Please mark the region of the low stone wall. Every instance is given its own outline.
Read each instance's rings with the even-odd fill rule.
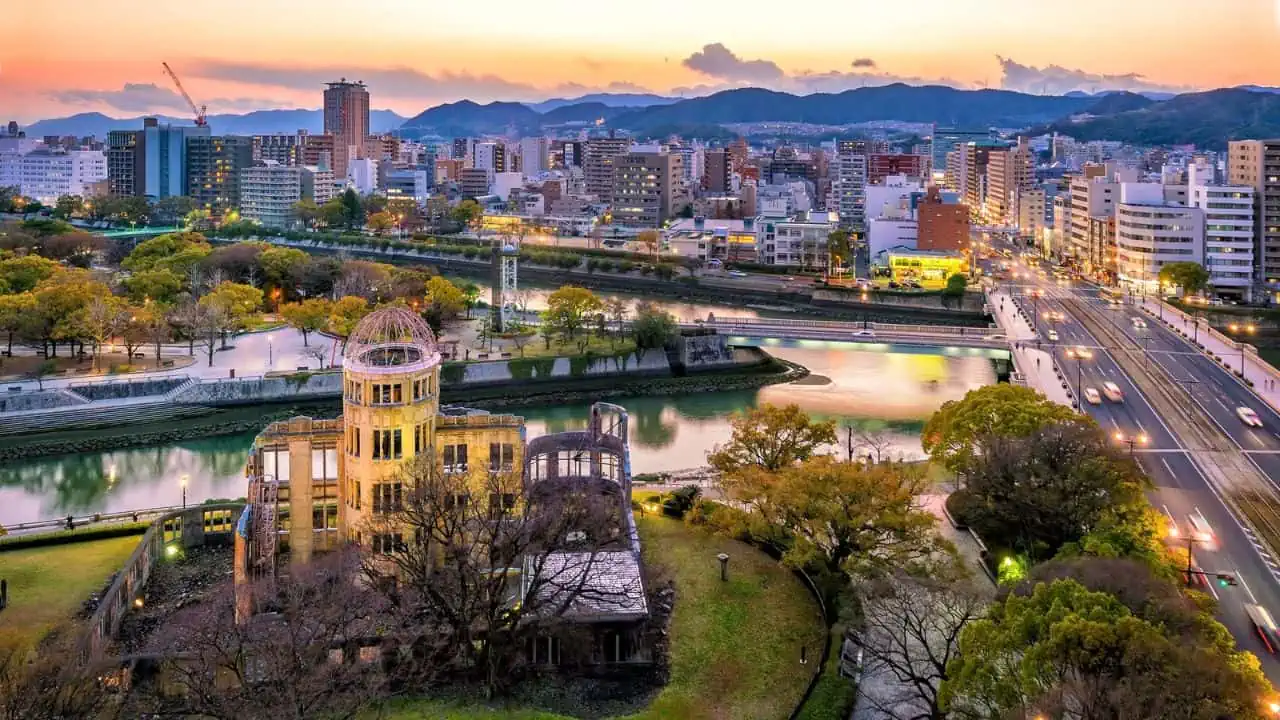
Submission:
[[[84,405],[86,400],[73,393],[58,389],[50,389],[27,392],[17,392],[0,395],[0,412],[19,412],[37,410],[43,410]]]
[[[178,404],[214,407],[313,400],[340,397],[342,392],[342,374],[339,370],[314,372],[301,372],[284,375],[269,375],[264,377],[234,378],[204,381],[190,385],[174,395],[171,400]]]
[[[190,380],[187,376],[150,379],[126,380],[94,383],[74,384],[70,386],[71,390],[91,401],[142,397],[163,395],[181,386]]]

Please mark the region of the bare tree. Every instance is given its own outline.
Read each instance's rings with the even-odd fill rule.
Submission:
[[[359,562],[354,552],[336,552],[304,566],[291,567],[289,575],[273,582],[259,581],[249,589],[258,613],[248,618],[236,617],[236,590],[229,585],[210,599],[177,613],[150,642],[147,653],[162,658],[158,681],[139,684],[130,700],[138,714],[235,720],[244,719],[278,720],[323,717],[338,720],[355,717],[373,697],[384,696],[389,679],[382,660],[396,654],[383,652],[396,643],[395,633],[382,632],[389,611],[382,595],[357,583]]]
[[[171,321],[189,343],[189,355],[194,356],[194,346],[196,341],[202,337],[201,326],[203,315],[203,308],[193,300],[189,300],[178,305],[170,314]]]
[[[956,568],[926,579],[899,574],[870,584],[863,602],[863,626],[849,638],[863,652],[864,674],[859,690],[877,717],[895,720],[945,720],[949,715],[940,703],[939,690],[942,681],[947,679],[948,664],[958,653],[961,633],[969,623],[981,617],[987,601]]]
[[[846,425],[846,448],[850,463],[856,458],[870,458],[877,464],[886,461],[888,451],[892,449],[894,442],[892,437],[888,432],[863,426]]]
[[[315,359],[318,363],[319,369],[325,369],[327,360],[332,350],[332,346],[319,343],[304,347],[302,354],[308,357]]]
[[[616,485],[608,481],[571,478],[539,481],[526,490],[519,471],[504,466],[501,456],[487,473],[463,472],[454,456],[448,468],[425,457],[407,465],[395,483],[375,488],[375,511],[383,520],[363,531],[375,540],[366,571],[377,582],[393,575],[399,578],[399,605],[427,637],[434,638],[446,656],[436,659],[494,692],[513,682],[527,660],[527,649],[535,638],[566,631],[568,618],[579,612],[590,614],[637,607],[644,597],[637,564],[633,576],[617,565],[632,557],[627,547],[622,514],[624,510]]]
[[[88,664],[80,662],[78,653],[67,638],[44,642],[38,652],[16,647],[0,647],[0,720],[56,720],[64,718],[112,718],[120,716],[113,694],[107,691],[116,685],[118,678],[109,664],[93,661]]]
[[[195,330],[207,355],[208,366],[212,368],[214,356],[218,349],[220,340],[225,341],[224,331],[230,322],[228,315],[223,309],[212,305],[198,305],[197,309]]]

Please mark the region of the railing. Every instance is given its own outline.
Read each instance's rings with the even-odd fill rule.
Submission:
[[[741,327],[756,326],[760,327],[847,330],[856,330],[866,328],[889,333],[930,335],[976,336],[989,335],[996,329],[989,326],[985,328],[956,326],[898,324],[882,323],[865,323],[850,321],[779,319],[758,318],[714,317],[704,321],[697,321],[698,325],[713,327]]]
[[[71,515],[56,519],[44,520],[5,526],[10,535],[24,534],[39,530],[54,530],[67,529],[69,517],[73,527],[78,528],[86,525],[134,522],[152,518],[183,509],[180,507],[159,507],[113,513],[99,513],[77,517]]]
[[[487,427],[519,425],[523,422],[522,418],[512,415],[469,415],[449,416],[438,416],[437,427],[451,426],[456,427]]]

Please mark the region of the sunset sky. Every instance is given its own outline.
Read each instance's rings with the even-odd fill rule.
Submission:
[[[603,90],[692,95],[749,84],[797,92],[832,91],[899,80],[1044,92],[1107,88],[1189,90],[1244,84],[1280,85],[1280,0],[929,0],[815,0],[794,5],[770,0],[648,0],[642,3],[569,0],[458,2],[431,0],[221,0],[215,3],[159,2],[152,0],[49,0],[13,3],[0,17],[0,120],[31,120],[94,110],[118,117],[184,110],[159,65],[165,59],[179,72],[188,90],[213,113],[277,107],[318,107],[322,82],[343,76],[368,83],[374,106],[412,115],[431,105],[462,99],[531,101]]]

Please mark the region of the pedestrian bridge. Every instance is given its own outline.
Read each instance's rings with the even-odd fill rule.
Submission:
[[[682,324],[683,328],[714,328],[719,334],[747,340],[743,344],[769,344],[766,342],[754,343],[750,340],[807,340],[853,342],[871,345],[891,345],[924,346],[932,348],[970,348],[1008,351],[1009,342],[1004,332],[996,327],[971,327],[818,320],[718,317],[711,316],[706,320]]]
[[[104,238],[115,239],[144,238],[182,231],[184,228],[173,226],[168,227],[151,227],[122,229],[99,232],[97,234]]]

